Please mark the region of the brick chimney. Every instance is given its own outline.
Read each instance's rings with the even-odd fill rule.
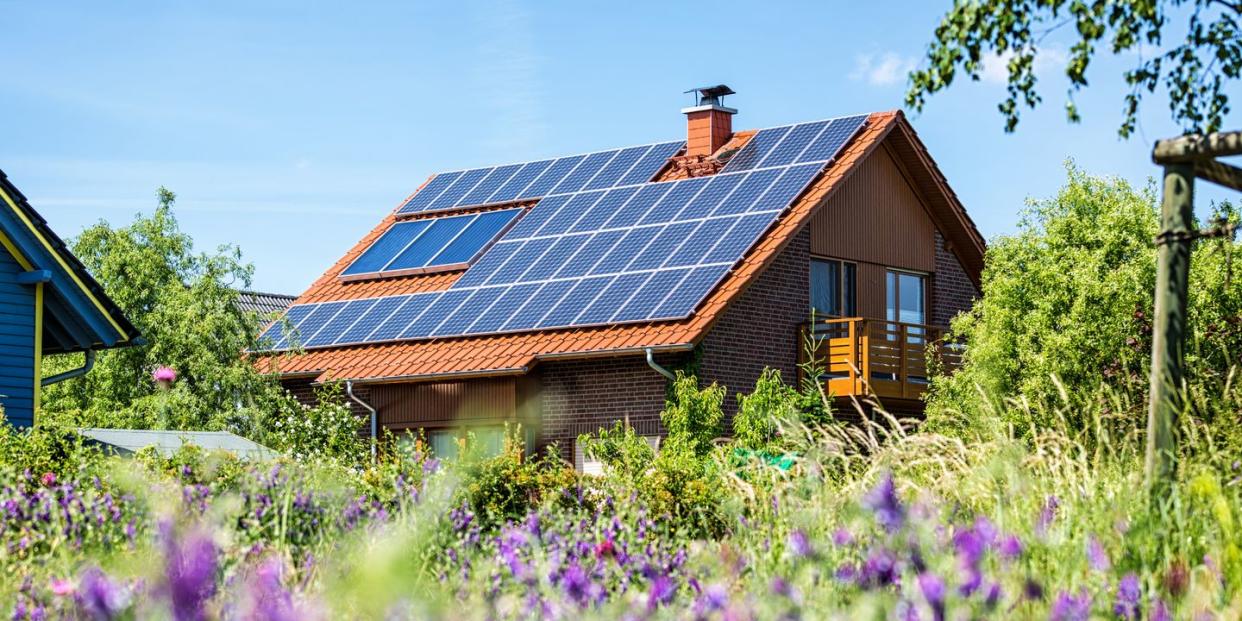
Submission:
[[[687,156],[708,156],[714,153],[732,137],[732,117],[738,110],[723,106],[723,96],[735,93],[727,85],[721,85],[691,89],[686,93],[695,93],[695,105],[681,110],[687,117]]]

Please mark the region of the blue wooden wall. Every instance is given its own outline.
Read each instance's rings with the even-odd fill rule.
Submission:
[[[35,369],[34,353],[35,343],[35,286],[16,283],[16,276],[24,270],[4,248],[0,245],[0,393],[5,415],[9,422],[20,427],[33,424]]]

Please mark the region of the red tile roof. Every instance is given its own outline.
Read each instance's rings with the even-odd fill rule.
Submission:
[[[648,347],[658,350],[690,349],[705,335],[719,316],[777,255],[826,200],[897,125],[908,126],[900,112],[873,113],[865,127],[826,170],[737,265],[689,318],[677,321],[451,338],[322,349],[260,357],[255,362],[264,372],[316,376],[319,381],[346,379],[377,381],[394,381],[482,375],[522,374],[543,358],[582,357],[636,353]],[[445,273],[343,283],[336,276],[396,219],[391,214],[298,298],[298,303],[421,292],[448,288],[462,272]],[[736,149],[751,137],[754,132],[738,132],[721,150]],[[666,180],[686,174],[671,168],[660,179]]]

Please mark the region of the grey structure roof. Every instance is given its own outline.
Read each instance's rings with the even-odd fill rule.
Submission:
[[[254,312],[264,317],[284,311],[296,300],[296,296],[281,294],[239,290],[238,294],[237,305],[240,310]]]
[[[205,450],[223,450],[241,457],[252,459],[267,459],[275,456],[276,452],[241,436],[226,432],[84,428],[77,430],[81,435],[108,451],[124,456],[128,456],[148,446],[154,446],[162,456],[169,456],[186,444],[192,444]]]

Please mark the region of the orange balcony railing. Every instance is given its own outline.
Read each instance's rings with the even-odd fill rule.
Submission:
[[[927,325],[853,317],[849,318],[819,318],[803,325],[802,361],[807,362],[806,357],[812,354],[820,367],[826,390],[838,396],[865,395],[902,399],[918,399],[926,390],[934,368],[950,373],[960,365],[963,351],[960,345],[944,342],[945,328]]]

